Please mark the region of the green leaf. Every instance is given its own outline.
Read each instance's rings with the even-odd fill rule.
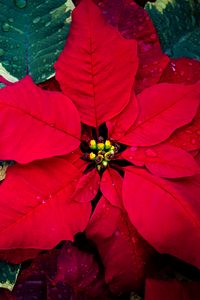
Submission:
[[[154,3],[148,2],[145,7],[149,14],[158,33],[161,43],[164,52],[170,56],[174,58],[185,57],[200,59],[200,0],[158,0]]]
[[[54,75],[54,70],[53,66],[64,46],[69,29],[71,18],[71,11],[74,6],[71,0],[48,0],[44,1],[40,0],[0,0],[0,75],[4,76],[7,80],[14,82],[28,74],[32,76],[33,80],[37,83],[44,81]]]
[[[20,269],[21,265],[8,264],[8,263],[0,261],[0,288],[5,288],[11,291],[12,291],[13,288],[16,282]]]

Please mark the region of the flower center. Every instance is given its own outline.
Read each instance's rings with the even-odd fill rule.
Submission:
[[[108,164],[111,160],[115,159],[118,152],[120,148],[119,144],[116,143],[109,140],[106,140],[104,141],[103,137],[99,137],[98,140],[93,139],[89,141],[88,145],[90,150],[88,153],[85,153],[85,158],[90,161],[94,162],[98,171],[100,171],[108,166]]]

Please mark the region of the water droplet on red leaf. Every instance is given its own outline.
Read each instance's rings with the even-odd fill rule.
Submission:
[[[196,142],[196,139],[192,139],[191,142],[193,145],[196,144],[197,140]]]
[[[137,147],[135,146],[133,146],[129,149],[133,152],[137,150]]]
[[[152,157],[157,157],[157,153],[153,150],[151,149],[147,149],[145,152],[147,156]]]

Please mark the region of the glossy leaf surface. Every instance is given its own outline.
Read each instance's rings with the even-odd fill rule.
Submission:
[[[0,46],[0,75],[2,75],[13,82],[24,77],[26,75],[31,75],[33,79],[36,83],[44,81],[54,74],[53,65],[63,48],[69,30],[69,26],[71,22],[71,11],[74,7],[71,0],[63,0],[47,1],[35,0],[37,1],[19,0],[12,1],[0,0],[0,9],[1,13],[0,20],[1,25],[0,36],[1,45]]]
[[[145,6],[150,15],[159,36],[163,50],[171,57],[177,58],[178,57],[186,57],[200,59],[200,45],[199,41],[200,33],[200,23],[199,19],[200,9],[200,2],[193,0],[178,0],[174,1],[164,0],[157,0],[155,4],[153,3],[149,3]]]

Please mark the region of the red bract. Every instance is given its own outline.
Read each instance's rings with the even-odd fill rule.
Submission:
[[[154,253],[153,249],[141,237],[128,219],[127,214],[120,209],[111,205],[108,200],[102,197],[99,202],[86,230],[87,236],[95,242],[100,252],[105,268],[105,279],[113,293],[119,294],[128,290],[139,290],[144,284],[144,279],[149,267],[149,263]]]
[[[90,0],[85,0],[80,3],[73,14],[73,20],[69,36],[64,49],[55,65],[56,73],[56,78],[59,82],[64,93],[68,95],[75,104],[81,116],[81,120],[88,125],[97,127],[104,122],[118,114],[129,103],[134,83],[134,79],[138,64],[137,53],[137,44],[135,40],[126,40],[111,26],[107,24],[96,5]]]
[[[138,41],[138,48],[139,66],[136,75],[136,84],[135,88],[136,92],[140,92],[145,88],[150,86],[158,82],[161,76],[163,71],[169,62],[169,58],[162,52],[158,36],[151,20],[147,12],[143,8],[139,6],[132,0],[105,0],[101,1],[95,0],[98,4],[102,11],[107,21],[113,25],[118,28],[119,32],[127,39],[131,40],[134,39]],[[136,1],[139,3],[141,1]]]
[[[43,91],[34,84],[29,76],[11,86],[1,89],[0,94],[0,110],[1,112],[0,127],[2,131],[0,142],[1,142],[0,155],[1,159],[11,159],[21,163],[27,163],[37,159],[46,158],[69,153],[78,147],[80,142],[80,121],[79,116],[74,106],[69,99],[60,93],[56,92]]]

